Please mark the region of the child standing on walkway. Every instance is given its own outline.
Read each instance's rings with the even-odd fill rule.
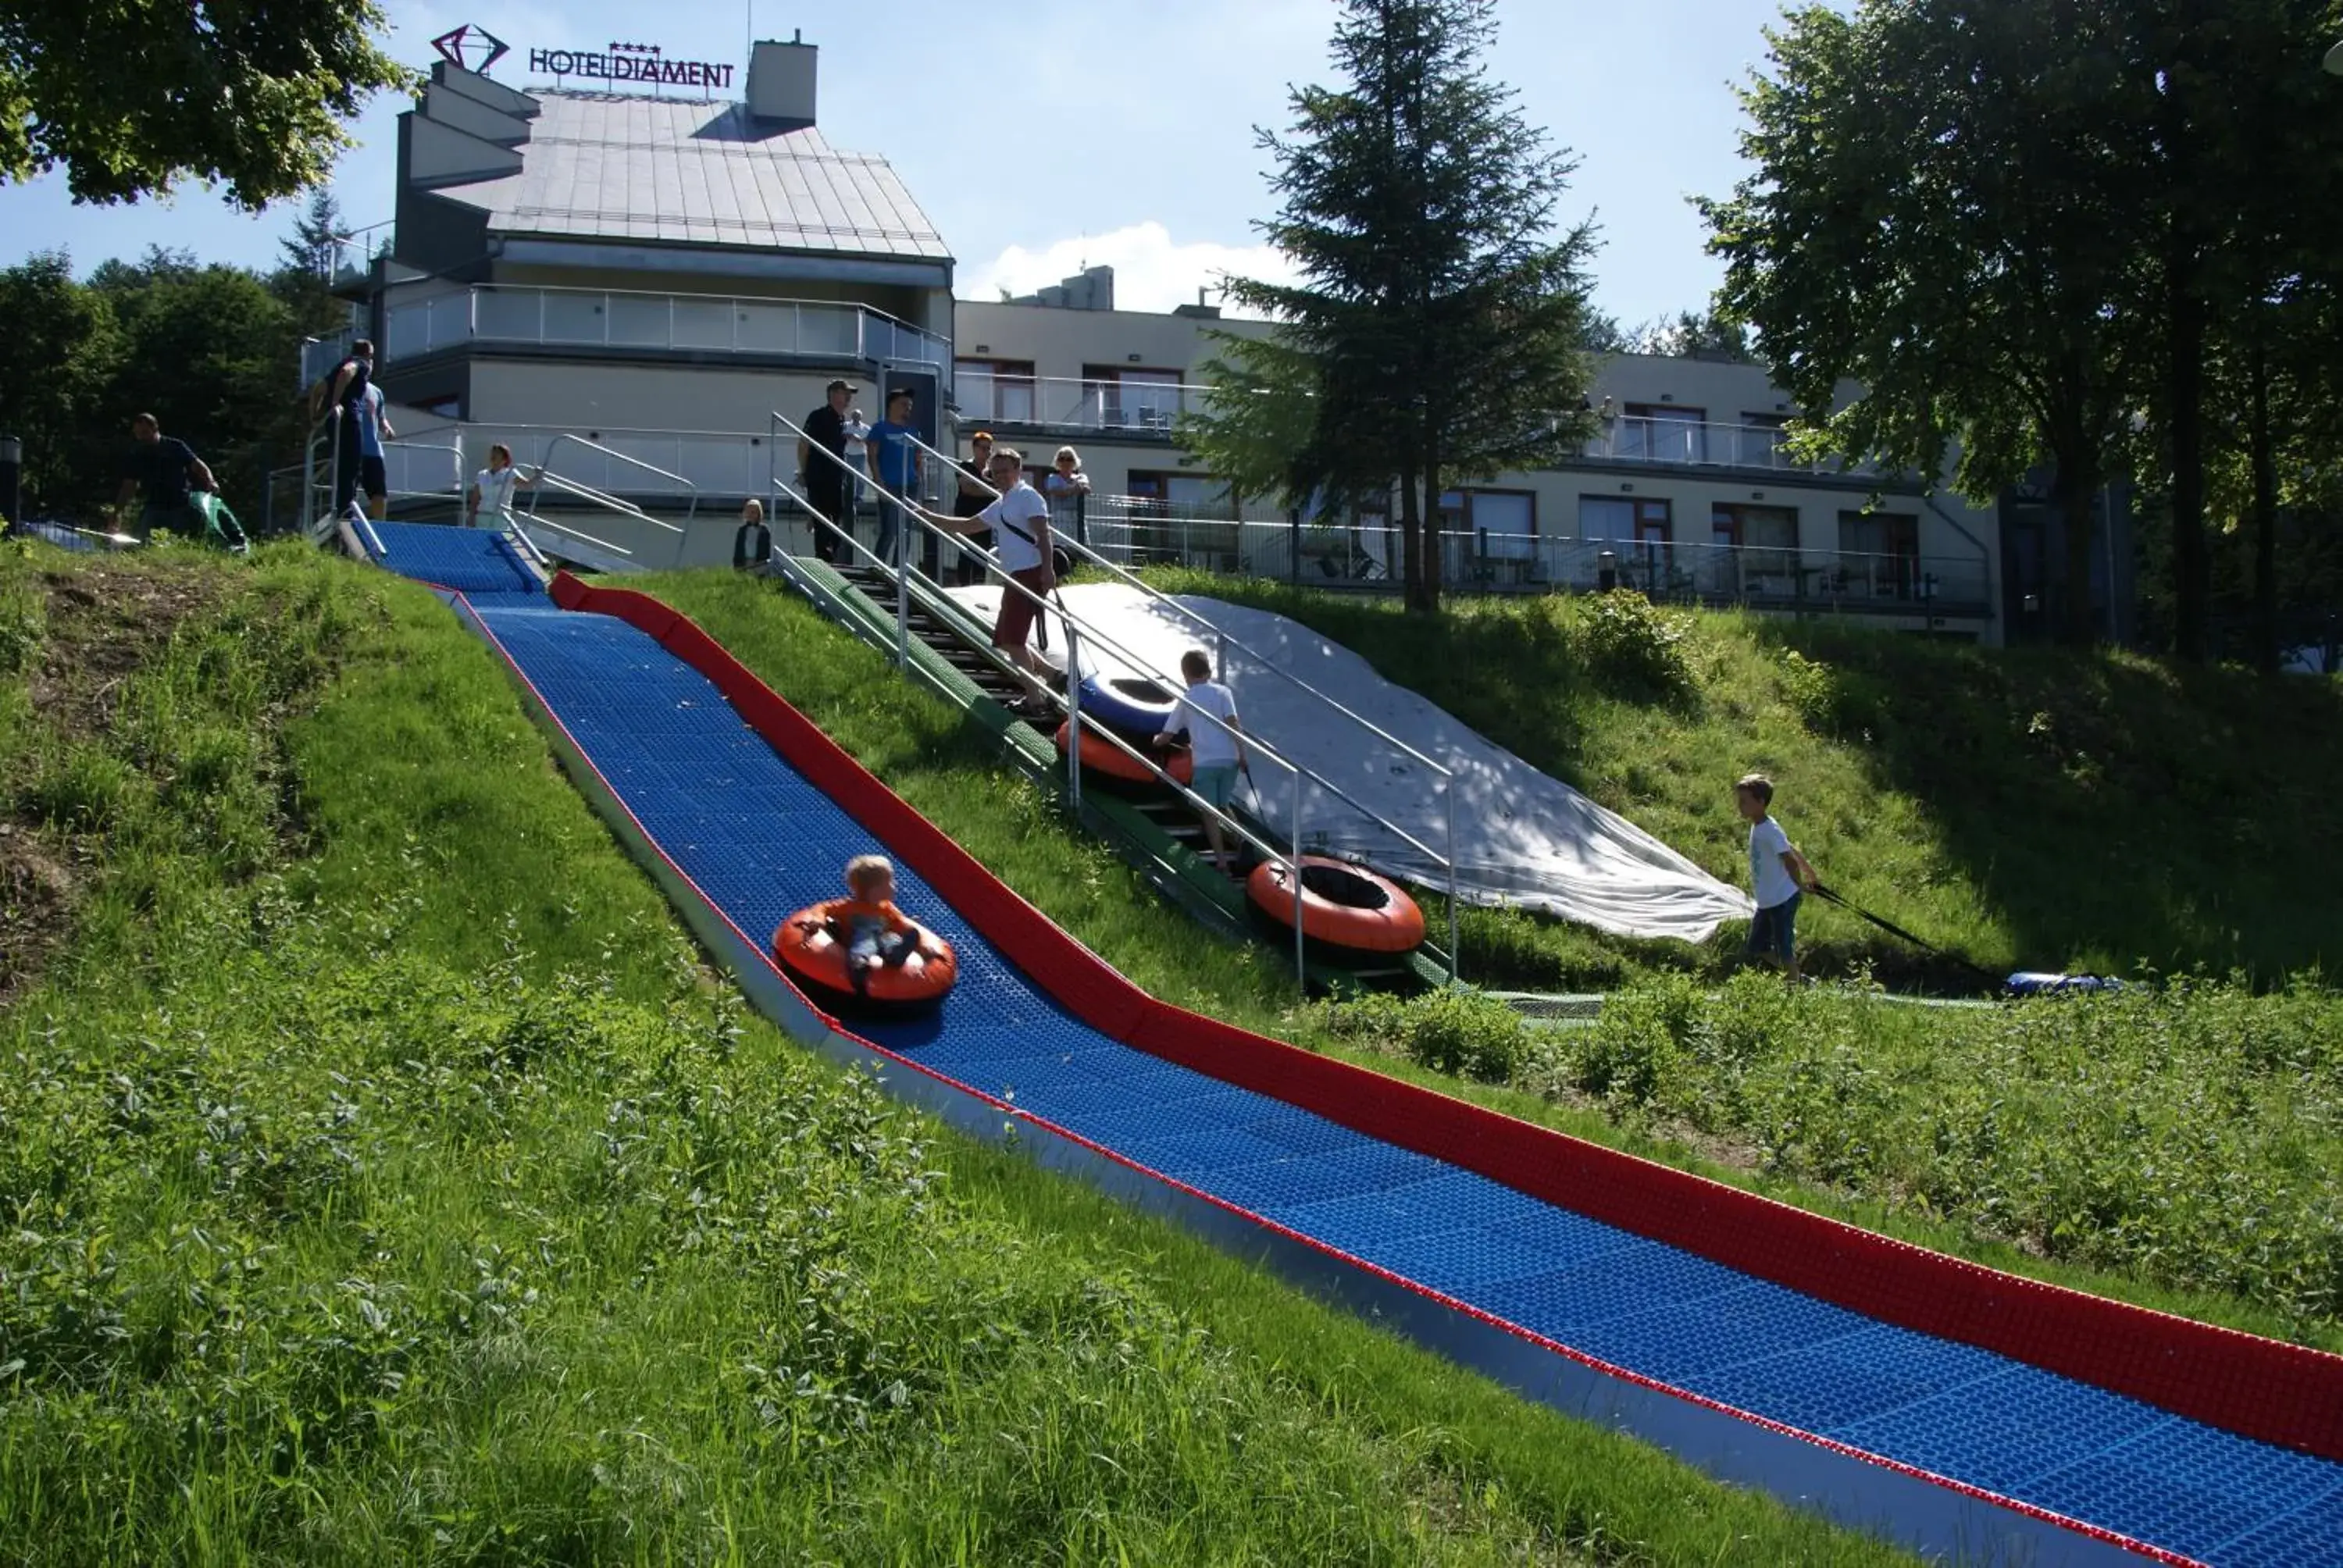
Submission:
[[[1241,770],[1249,775],[1249,765],[1238,737],[1242,729],[1232,689],[1211,679],[1213,672],[1207,654],[1193,648],[1182,657],[1182,671],[1190,684],[1173,707],[1169,730],[1153,738],[1159,749],[1172,747],[1182,730],[1187,734],[1193,770],[1191,789],[1218,811],[1225,811],[1232,797],[1236,778]],[[1225,875],[1230,869],[1222,824],[1215,815],[1203,815],[1202,823],[1217,868]]]
[[[1756,910],[1750,927],[1747,950],[1752,958],[1784,969],[1793,983],[1801,979],[1795,944],[1795,918],[1803,891],[1815,888],[1818,879],[1810,864],[1788,840],[1783,828],[1769,814],[1775,786],[1765,776],[1753,773],[1739,779],[1735,786],[1736,807],[1750,827],[1748,853]]]

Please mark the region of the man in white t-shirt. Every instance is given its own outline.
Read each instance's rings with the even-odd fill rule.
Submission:
[[[1202,650],[1192,649],[1182,655],[1182,670],[1189,684],[1174,706],[1166,731],[1153,738],[1159,749],[1175,745],[1180,732],[1187,734],[1192,767],[1192,789],[1219,812],[1227,811],[1238,773],[1250,773],[1241,739],[1242,729],[1232,689],[1213,681],[1210,659]],[[1219,817],[1207,813],[1202,820],[1217,868],[1226,874],[1231,867]]]
[[[1783,968],[1793,983],[1801,978],[1795,947],[1795,916],[1803,891],[1815,887],[1818,878],[1802,854],[1790,844],[1783,829],[1768,813],[1775,789],[1770,779],[1760,774],[1750,774],[1735,782],[1735,802],[1740,815],[1751,824],[1748,849],[1755,909],[1748,938],[1748,951],[1753,958]]]
[[[1045,684],[1049,669],[1026,642],[1039,609],[1038,599],[1056,588],[1049,502],[1024,479],[1022,456],[1017,449],[996,447],[986,468],[986,479],[1000,496],[974,517],[955,517],[919,505],[918,511],[933,526],[960,535],[991,531],[998,562],[1012,582],[1030,591],[1025,593],[1004,584],[991,643],[1031,678],[1024,704],[1036,713],[1048,708]]]

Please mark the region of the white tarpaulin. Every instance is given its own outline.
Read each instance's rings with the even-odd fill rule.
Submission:
[[[1357,655],[1280,615],[1189,595],[1175,600],[1244,647],[1231,647],[1221,676],[1234,690],[1243,727],[1357,802],[1305,779],[1300,805],[1304,849],[1356,856],[1383,873],[1437,891],[1446,888],[1447,806],[1440,777],[1263,667],[1283,669],[1455,772],[1454,846],[1459,898],[1473,904],[1528,908],[1623,935],[1704,940],[1723,921],[1748,918],[1752,900],[1631,823],[1483,738],[1415,692],[1388,682]],[[1066,608],[1129,656],[1082,642],[1085,675],[1145,674],[1178,690],[1180,656],[1192,648],[1215,652],[1212,636],[1134,588],[1111,583],[1063,588]],[[1237,802],[1262,820],[1281,845],[1291,838],[1292,774],[1256,761],[1252,793],[1241,787]],[[986,586],[954,592],[990,625],[1001,590]],[[1053,615],[1048,658],[1062,666],[1066,638]],[[1375,817],[1418,839],[1433,854],[1413,848]]]

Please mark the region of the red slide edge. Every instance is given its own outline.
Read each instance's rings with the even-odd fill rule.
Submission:
[[[779,753],[951,900],[970,924],[1087,1024],[1133,1048],[1315,1113],[1367,1135],[1457,1165],[1539,1199],[1880,1321],[1989,1351],[2260,1441],[2343,1461],[2343,1357],[1995,1271],[1493,1111],[1175,1008],[1146,995],[1007,887],[689,619],[646,594],[588,587],[563,572],[548,590],[560,608],[611,615],[641,629],[713,683]]]

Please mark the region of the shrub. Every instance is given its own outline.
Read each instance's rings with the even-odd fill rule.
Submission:
[[[1419,1064],[1442,1071],[1495,1083],[1511,1082],[1529,1059],[1529,1040],[1521,1018],[1506,1004],[1482,992],[1443,989],[1415,1000],[1407,1009],[1403,1039],[1408,1057]]]
[[[1686,645],[1692,624],[1689,618],[1660,609],[1639,593],[1621,588],[1582,600],[1575,631],[1584,662],[1600,685],[1612,695],[1631,699],[1676,699],[1691,696],[1697,688]]]
[[[1701,1021],[1701,994],[1690,977],[1666,976],[1617,991],[1606,998],[1595,1024],[1586,1031],[1574,1064],[1577,1087],[1597,1097],[1648,1107],[1656,1102],[1677,1074]]]
[[[1406,1000],[1384,992],[1328,1005],[1324,1013],[1325,1027],[1333,1036],[1379,1049],[1394,1049],[1420,1065],[1452,1075],[1503,1084],[1515,1080],[1529,1061],[1532,1043],[1520,1017],[1506,1004],[1483,992],[1443,989]]]

